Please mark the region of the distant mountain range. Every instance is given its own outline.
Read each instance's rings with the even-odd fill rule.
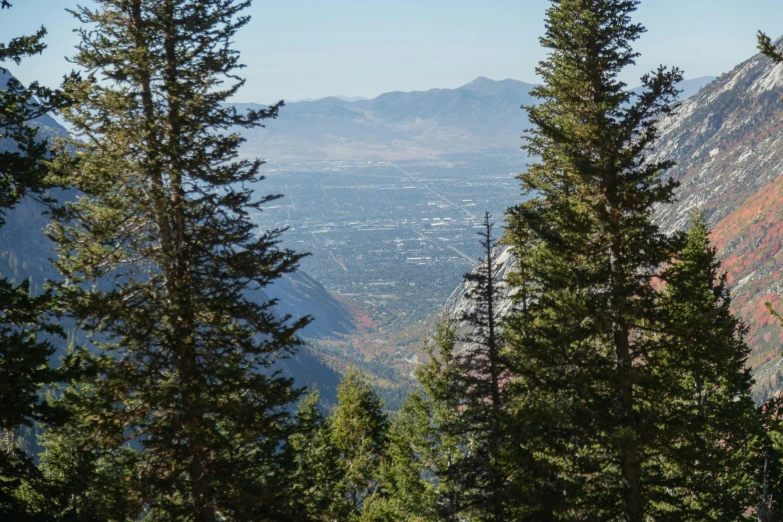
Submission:
[[[368,100],[369,98],[358,96],[342,96],[337,95],[333,96],[327,96],[319,98],[306,98],[294,100],[288,103],[295,103],[310,102],[319,101],[326,98],[336,98],[348,102],[352,102],[364,100]]]
[[[290,103],[280,113],[280,117],[265,128],[242,133],[248,140],[244,150],[248,153],[278,160],[293,159],[317,159],[388,160],[414,158],[435,158],[446,152],[518,147],[521,132],[528,124],[520,105],[533,102],[529,94],[534,85],[512,80],[496,81],[480,78],[458,89],[435,89],[424,92],[390,92],[369,100],[347,101],[333,97],[310,102]],[[251,104],[239,104],[240,108],[257,108],[262,106]]]
[[[263,128],[242,132],[248,141],[243,148],[245,153],[278,160],[324,160],[328,159],[373,160],[392,160],[422,158],[436,158],[446,153],[503,150],[519,150],[521,133],[530,126],[522,107],[537,102],[530,94],[535,85],[511,79],[496,81],[482,77],[456,89],[435,89],[418,92],[390,92],[369,100],[357,100],[335,97],[289,104],[281,110],[280,117]],[[715,78],[703,77],[681,83],[683,100],[696,93]],[[260,104],[236,104],[240,109],[261,108]]]

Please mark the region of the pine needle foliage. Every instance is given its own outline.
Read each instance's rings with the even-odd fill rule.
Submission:
[[[385,454],[386,443],[389,426],[381,401],[361,374],[351,368],[343,379],[337,390],[337,405],[328,418],[328,427],[332,445],[336,451],[340,479],[336,489],[339,496],[331,511],[335,520],[356,521],[361,519],[366,502],[376,494],[379,488],[378,471]]]
[[[753,382],[746,364],[750,350],[744,340],[748,328],[731,313],[731,300],[725,274],[721,270],[715,249],[710,243],[710,231],[703,214],[696,214],[693,219],[684,246],[662,276],[666,283],[661,302],[663,348],[652,355],[647,364],[658,367],[661,373],[667,372],[667,390],[660,392],[659,399],[665,403],[663,434],[677,434],[664,449],[659,460],[669,463],[661,469],[669,478],[669,487],[676,494],[663,496],[661,520],[746,520],[750,515],[748,508],[754,505],[754,477],[762,425],[750,393]]]
[[[470,442],[465,456],[448,469],[453,481],[461,481],[467,494],[462,501],[475,520],[500,521],[508,519],[508,494],[509,464],[508,446],[509,436],[507,382],[509,375],[502,325],[500,277],[501,267],[497,261],[498,252],[497,243],[493,236],[493,225],[490,213],[485,213],[482,229],[479,233],[483,256],[476,269],[463,277],[467,287],[465,298],[468,305],[460,318],[460,351],[454,356],[457,367],[453,389],[462,398],[455,425],[443,427],[454,435],[460,435]]]
[[[776,64],[783,63],[783,53],[774,43],[770,37],[763,32],[759,31],[757,35],[758,44],[758,48],[761,53],[772,60]]]
[[[110,468],[119,462],[131,467],[124,482],[128,499],[137,499],[127,517],[153,521],[284,520],[287,502],[279,448],[295,428],[288,407],[300,394],[275,368],[276,360],[293,354],[299,344],[296,332],[309,321],[278,317],[262,289],[281,275],[294,270],[302,256],[279,246],[282,229],[259,232],[250,215],[278,196],[255,197],[261,162],[238,158],[242,138],[234,130],[261,126],[264,120],[276,117],[281,104],[242,113],[226,102],[242,87],[238,52],[231,47],[234,35],[250,21],[243,13],[251,2],[231,0],[101,0],[71,12],[83,26],[74,63],[86,71],[87,79],[68,83],[72,104],[64,113],[76,136],[67,143],[76,151],[51,163],[53,173],[82,194],[78,199],[57,210],[50,234],[57,246],[56,266],[67,280],[58,287],[64,311],[76,320],[99,352],[96,378],[65,393],[65,401],[78,417],[71,445],[94,448],[99,467]]]
[[[444,318],[427,347],[428,361],[416,370],[422,390],[411,395],[396,418],[389,437],[388,458],[382,467],[382,501],[372,504],[374,510],[387,509],[385,520],[450,520],[454,521],[541,520],[540,513],[529,509],[528,495],[541,494],[545,489],[536,486],[536,480],[546,474],[534,476],[531,456],[525,449],[515,406],[514,387],[509,386],[512,377],[504,332],[504,307],[508,305],[502,279],[505,272],[498,258],[501,250],[494,238],[491,217],[487,212],[484,218],[484,226],[479,234],[483,255],[476,269],[465,276],[464,308],[456,317]]]
[[[323,521],[336,520],[339,516],[339,509],[343,504],[340,492],[342,474],[336,447],[333,443],[329,426],[319,407],[320,393],[313,391],[302,399],[296,414],[298,432],[290,437],[286,450],[291,469],[286,480],[286,485],[289,489],[292,504],[289,521]]]
[[[68,370],[54,370],[48,365],[55,348],[48,339],[62,334],[47,313],[53,308],[52,293],[35,296],[31,294],[29,281],[16,282],[4,277],[0,281],[0,519],[21,521],[32,520],[34,510],[28,501],[20,497],[20,488],[39,493],[44,490],[44,482],[32,460],[17,443],[16,432],[20,427],[61,421],[63,412],[44,398],[43,389],[67,378]],[[36,83],[25,87],[4,68],[0,67],[5,84],[0,90],[0,225],[5,225],[6,214],[25,198],[32,198],[44,203],[51,202],[46,195],[50,187],[45,162],[50,153],[47,141],[40,136],[33,120],[61,106],[64,100],[59,92],[45,88]],[[33,34],[14,38],[0,45],[0,62],[19,64],[24,58],[41,53],[45,49],[44,38],[47,31],[42,28]],[[11,3],[2,1],[1,8],[11,8]]]
[[[379,494],[372,498],[364,510],[364,520],[382,521],[437,522],[456,522],[467,519],[469,493],[465,490],[464,481],[454,471],[464,461],[469,450],[469,441],[460,431],[455,429],[463,402],[459,387],[456,362],[458,335],[452,321],[445,319],[438,323],[437,332],[427,346],[428,360],[415,371],[423,389],[411,393],[394,419],[389,431],[386,455],[379,470],[381,488]]]
[[[528,319],[509,321],[510,348],[515,354],[513,372],[527,414],[539,428],[528,440],[528,448],[550,469],[560,483],[560,501],[547,500],[551,519],[642,522],[667,519],[657,503],[673,501],[667,473],[659,468],[659,459],[681,434],[665,428],[662,401],[676,386],[654,361],[663,348],[661,336],[651,333],[661,321],[658,282],[660,271],[680,248],[682,238],[665,236],[652,221],[653,208],[671,202],[676,184],[663,175],[672,164],[648,160],[647,154],[657,139],[656,122],[671,111],[682,72],[662,67],[642,79],[644,90],[640,95],[631,94],[617,76],[637,58],[632,46],[645,29],[630,19],[639,2],[632,0],[554,0],[547,13],[546,32],[541,42],[550,54],[536,69],[544,84],[532,92],[542,103],[525,108],[533,125],[524,148],[529,156],[541,159],[520,176],[523,191],[533,198],[511,210],[509,239],[518,251],[525,249],[531,297],[527,302]]]
[[[760,410],[760,415],[763,433],[759,440],[759,459],[757,467],[755,492],[757,496],[757,516],[758,522],[778,522],[783,520],[783,400],[779,397],[774,397],[767,400]]]
[[[632,95],[617,76],[638,57],[631,47],[645,29],[630,19],[639,2],[632,0],[552,0],[542,45],[551,51],[538,70],[545,83],[533,92],[542,102],[526,109],[533,125],[524,148],[530,157],[541,158],[520,176],[523,192],[534,197],[510,210],[507,239],[522,258],[521,268],[510,281],[525,295],[523,305],[506,324],[516,402],[522,437],[535,465],[545,464],[553,488],[537,502],[544,519],[621,521],[740,520],[752,513],[752,480],[759,422],[749,395],[751,379],[744,366],[749,351],[744,342],[745,327],[730,313],[730,298],[703,219],[697,219],[688,234],[664,235],[653,222],[653,213],[671,202],[676,183],[664,176],[671,163],[649,158],[657,139],[656,123],[672,111],[682,73],[662,67],[643,78],[644,91]]]

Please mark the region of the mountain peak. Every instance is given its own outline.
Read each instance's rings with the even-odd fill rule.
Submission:
[[[498,82],[483,76],[479,76],[471,82],[462,86],[462,88],[475,87],[479,87],[494,84]]]
[[[528,93],[535,85],[512,79],[494,80],[481,76],[471,82],[458,88],[458,90],[463,90],[482,95],[496,95],[503,92],[521,92]]]

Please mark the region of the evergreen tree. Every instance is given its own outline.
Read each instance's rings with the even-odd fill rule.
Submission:
[[[456,425],[463,401],[460,389],[455,386],[458,366],[455,362],[457,333],[451,321],[440,321],[432,343],[427,346],[428,361],[415,370],[423,389],[409,395],[402,409],[395,418],[388,436],[387,457],[381,464],[379,472],[381,487],[380,494],[370,500],[364,510],[365,520],[380,521],[441,522],[456,522],[465,519],[468,495],[464,489],[464,481],[453,472],[465,458],[469,442],[463,434],[450,428]]]
[[[367,382],[354,369],[350,369],[338,388],[337,393],[338,403],[328,420],[331,442],[337,452],[340,481],[337,487],[340,499],[333,508],[334,520],[360,520],[365,501],[376,493],[379,485],[377,479],[380,462],[384,456],[388,427],[388,420],[382,409],[382,404]]]
[[[379,504],[388,511],[377,520],[546,520],[546,514],[532,508],[526,498],[533,496],[542,499],[548,492],[547,474],[527,450],[519,433],[527,418],[514,418],[518,401],[509,368],[509,354],[506,348],[502,318],[511,297],[503,292],[497,245],[492,236],[491,216],[486,214],[480,240],[484,255],[477,268],[466,276],[465,308],[458,317],[441,322],[432,343],[427,348],[429,360],[416,371],[423,392],[411,395],[396,420],[389,438],[388,459],[382,467],[382,500],[372,506],[377,512]],[[520,310],[524,311],[527,297],[524,290],[516,295]],[[526,281],[522,270],[518,270],[514,280],[524,285]]]
[[[20,497],[20,488],[40,493],[45,485],[32,460],[20,447],[16,437],[19,428],[61,420],[61,412],[48,401],[43,399],[42,388],[67,378],[67,372],[52,369],[48,362],[55,350],[47,338],[59,335],[60,331],[46,315],[53,305],[51,293],[35,296],[31,294],[29,281],[16,282],[3,276],[0,280],[0,519],[22,521],[33,517],[31,502]],[[49,187],[45,162],[49,152],[48,142],[39,135],[33,120],[61,106],[64,100],[59,93],[34,83],[25,87],[4,68],[0,68],[5,84],[0,91],[0,199],[0,227],[5,224],[6,213],[27,196],[47,203],[46,191]],[[25,58],[44,51],[46,30],[42,28],[33,35],[17,37],[5,44],[0,44],[0,62],[18,64]],[[4,9],[12,6],[4,0],[0,5]]]
[[[755,480],[756,485],[755,490],[758,498],[757,507],[758,522],[778,522],[783,520],[783,460],[783,402],[780,397],[771,397],[760,409],[760,415],[762,427],[762,433],[759,439],[759,458]]]
[[[759,51],[765,56],[771,59],[776,64],[783,63],[783,53],[775,45],[771,38],[760,30],[757,35]]]
[[[342,505],[338,488],[341,478],[337,451],[333,443],[329,427],[318,406],[320,396],[317,391],[313,391],[302,400],[296,415],[298,428],[298,432],[290,437],[286,450],[292,469],[286,480],[292,502],[290,520],[315,521],[325,521],[334,520],[336,507]]]
[[[666,508],[677,513],[678,519],[699,520],[742,520],[747,514],[747,508],[753,505],[753,478],[761,426],[757,411],[750,396],[752,380],[746,365],[749,349],[743,340],[747,329],[730,311],[731,302],[725,274],[720,272],[720,263],[709,240],[709,230],[703,215],[697,215],[688,232],[684,248],[679,252],[678,259],[663,272],[663,279],[666,283],[662,303],[663,348],[650,354],[647,363],[669,373],[666,378],[671,387],[658,395],[666,407],[663,412],[667,432],[678,434],[664,450],[661,457],[670,464],[670,487],[677,493],[663,502],[675,501]]]
[[[51,164],[53,172],[83,195],[57,211],[50,232],[59,250],[56,265],[67,281],[58,286],[63,310],[76,320],[99,351],[96,379],[65,394],[67,405],[78,415],[66,437],[54,433],[49,451],[69,455],[58,442],[77,448],[94,448],[98,471],[120,466],[130,519],[212,521],[221,520],[285,520],[288,505],[281,446],[295,428],[288,407],[301,393],[275,369],[275,361],[294,352],[299,343],[296,333],[308,321],[278,317],[260,290],[284,273],[294,271],[301,256],[279,247],[281,229],[259,233],[249,216],[277,196],[255,198],[252,188],[260,179],[260,161],[237,159],[241,137],[232,129],[259,127],[265,119],[276,117],[281,104],[241,113],[227,102],[245,82],[236,76],[239,56],[232,46],[233,36],[250,20],[241,13],[251,2],[234,0],[98,0],[93,7],[78,7],[73,13],[84,26],[74,62],[91,75],[84,81],[69,82],[68,93],[74,103],[63,113],[74,129],[73,155],[63,155]],[[90,486],[74,504],[100,495]]]
[[[455,358],[457,369],[452,390],[461,396],[460,413],[454,416],[455,425],[443,427],[454,435],[460,434],[469,442],[466,456],[448,469],[453,479],[463,481],[466,497],[463,501],[476,520],[500,521],[508,519],[507,493],[509,472],[508,465],[508,399],[504,383],[509,377],[501,326],[501,295],[498,278],[501,269],[496,260],[498,250],[492,234],[493,225],[490,214],[486,212],[480,238],[483,257],[475,270],[463,276],[468,288],[465,297],[468,305],[461,318],[461,347]]]
[[[429,359],[416,373],[424,393],[414,393],[409,397],[392,428],[388,451],[389,457],[382,467],[382,501],[372,505],[373,513],[381,512],[379,505],[388,510],[387,519],[434,520],[506,520],[508,493],[504,465],[508,463],[504,457],[506,397],[503,381],[508,377],[502,355],[503,341],[500,327],[497,253],[492,235],[491,217],[487,212],[480,237],[484,255],[475,271],[465,275],[467,306],[454,325],[447,319],[440,323],[432,345],[427,348]],[[373,519],[384,520],[379,514]]]
[[[44,450],[40,457],[40,468],[47,479],[48,490],[53,494],[48,498],[37,498],[36,504],[45,505],[50,520],[60,522],[133,522],[138,519],[137,514],[145,511],[144,496],[134,485],[136,469],[140,464],[140,454],[130,443],[118,448],[95,444],[95,438],[89,435],[95,428],[94,407],[87,398],[98,390],[95,382],[97,365],[95,359],[88,354],[80,353],[89,370],[85,371],[66,388],[58,391],[60,398],[58,404],[67,409],[68,423],[48,427],[40,438]]]
[[[689,426],[669,417],[668,402],[693,400],[692,389],[683,397],[673,353],[686,353],[692,340],[680,338],[676,347],[661,332],[663,316],[659,278],[662,269],[682,246],[680,236],[666,237],[652,221],[653,209],[671,202],[675,183],[662,177],[671,164],[647,160],[647,152],[656,144],[656,122],[670,111],[682,73],[662,67],[643,78],[644,92],[632,95],[617,76],[638,57],[631,45],[645,30],[630,19],[638,4],[635,0],[554,0],[547,14],[546,34],[541,41],[551,54],[537,68],[544,84],[533,92],[542,102],[526,109],[534,127],[527,137],[527,155],[541,159],[520,176],[524,192],[534,197],[511,211],[509,239],[519,251],[528,248],[526,266],[533,293],[524,312],[518,312],[506,327],[515,364],[511,368],[527,425],[538,429],[521,434],[530,452],[542,460],[558,482],[560,500],[545,499],[539,508],[558,520],[682,520],[688,513],[671,481],[685,479],[689,462],[669,450],[688,434]],[[735,368],[728,364],[720,378],[732,379]],[[715,306],[713,321],[722,312]]]

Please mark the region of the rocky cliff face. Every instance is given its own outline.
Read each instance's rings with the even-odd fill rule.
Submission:
[[[783,331],[766,310],[765,303],[770,301],[780,309],[783,271],[783,89],[783,65],[774,66],[767,58],[757,55],[722,76],[685,102],[660,125],[661,140],[653,154],[654,158],[674,160],[678,165],[668,173],[681,183],[675,204],[658,210],[657,221],[667,233],[687,226],[689,214],[697,208],[705,211],[714,230],[712,238],[722,260],[731,286],[735,312],[746,321],[751,330],[747,339],[752,351],[749,363],[756,373],[758,400],[776,392],[783,383],[783,375],[780,371],[780,346],[783,341]]]
[[[495,316],[501,319],[513,311],[513,303],[512,298],[514,289],[509,287],[506,281],[506,276],[516,268],[516,260],[510,247],[497,247],[494,252],[494,261],[498,271],[496,282],[499,299],[497,304]],[[449,316],[459,321],[466,315],[472,313],[475,307],[475,303],[466,297],[471,290],[475,287],[475,283],[463,282],[452,293],[443,308]],[[472,273],[477,273],[479,267],[475,267]]]
[[[749,363],[757,378],[756,398],[761,399],[779,390],[783,384],[780,346],[783,341],[783,332],[766,310],[765,302],[771,302],[783,311],[783,143],[783,65],[775,66],[763,56],[755,56],[723,75],[683,102],[674,113],[660,123],[661,140],[651,154],[652,158],[674,160],[678,165],[666,174],[680,182],[676,203],[657,209],[656,220],[665,232],[686,228],[692,212],[697,209],[705,211],[714,230],[712,238],[722,260],[732,289],[735,311],[751,328],[747,340],[752,350]],[[462,297],[466,288],[459,288],[449,301],[447,312],[458,315],[468,304]],[[513,256],[504,251],[509,268],[513,270]]]

